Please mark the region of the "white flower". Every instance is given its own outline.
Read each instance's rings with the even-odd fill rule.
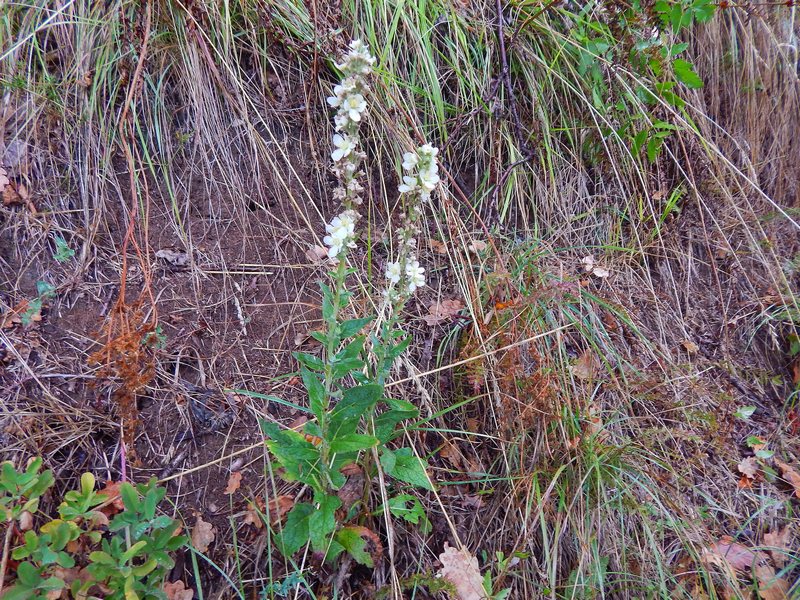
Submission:
[[[390,286],[398,283],[402,275],[402,270],[401,266],[399,262],[390,262],[387,266],[386,273],[386,277],[390,283]]]
[[[356,142],[349,136],[337,134],[333,136],[333,143],[336,148],[331,155],[332,159],[337,162],[350,155],[356,147]]]
[[[336,67],[346,73],[354,74],[367,75],[372,72],[372,67],[376,61],[369,51],[368,46],[364,44],[359,40],[353,40],[350,44],[350,51],[344,58],[341,64],[336,64]]]
[[[367,103],[361,94],[356,93],[347,96],[342,104],[342,109],[352,121],[357,122],[361,121],[361,115],[366,109]]]
[[[418,149],[418,153],[421,155],[424,155],[432,159],[433,158],[438,155],[439,149],[435,147],[430,144],[425,144]]]
[[[348,117],[345,115],[338,114],[334,116],[335,131],[340,131],[347,126],[350,121]]]
[[[418,187],[417,177],[407,176],[403,176],[403,184],[398,186],[398,191],[401,193],[407,193],[415,191]]]
[[[425,269],[420,266],[418,260],[411,258],[406,265],[406,275],[408,283],[408,292],[412,293],[425,285],[425,276],[424,278]]]
[[[327,98],[328,104],[333,107],[339,107],[347,96],[348,96],[355,90],[356,84],[352,80],[346,79],[334,87],[334,95]]]
[[[402,166],[404,170],[409,171],[413,170],[419,162],[419,158],[416,153],[408,152],[409,153],[404,153]]]
[[[438,175],[438,170],[434,163],[431,168],[421,171],[419,175],[419,184],[428,193],[434,190],[440,179]]]
[[[345,246],[351,248],[356,247],[354,242],[356,213],[352,211],[346,211],[332,219],[331,223],[326,225],[326,233],[329,233],[322,240],[329,248],[328,256],[333,259],[340,253]]]

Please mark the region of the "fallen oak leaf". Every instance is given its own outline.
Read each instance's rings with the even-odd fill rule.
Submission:
[[[592,379],[601,366],[599,362],[591,351],[588,349],[581,354],[581,355],[572,366],[572,372],[578,379],[587,380]]]
[[[187,265],[189,261],[189,256],[186,252],[178,251],[167,248],[156,251],[155,256],[161,259],[173,266],[182,267]]]
[[[187,588],[182,580],[179,580],[174,582],[168,582],[164,584],[164,591],[168,600],[193,600],[194,596],[194,590],[190,588]]]
[[[789,524],[780,529],[772,532],[765,533],[764,538],[764,545],[768,547],[768,551],[774,564],[780,569],[786,564],[787,560],[788,551],[791,546],[791,528]]]
[[[228,480],[224,493],[230,495],[236,492],[239,488],[241,484],[242,476],[241,471],[236,471],[231,473]]]
[[[261,513],[253,502],[248,502],[243,521],[243,525],[252,524],[258,531],[264,526]]]
[[[454,586],[458,600],[484,600],[486,596],[483,586],[483,578],[480,573],[478,560],[465,549],[458,549],[450,546],[445,541],[444,552],[438,557],[442,565],[438,575]]]
[[[99,490],[98,495],[102,495],[106,496],[105,506],[102,506],[100,510],[108,517],[124,510],[124,503],[121,497],[120,487],[122,482],[107,481],[103,489]]]
[[[2,202],[4,206],[23,205],[34,215],[38,214],[36,208],[32,201],[25,185],[21,183],[16,185],[12,182],[10,182],[4,186],[2,193]]]
[[[204,521],[200,515],[198,515],[191,534],[191,543],[196,550],[202,553],[208,552],[209,545],[215,540],[215,530],[212,524]]]
[[[738,471],[746,477],[754,480],[760,470],[760,466],[757,461],[755,457],[749,457],[742,460],[737,466]]]
[[[782,478],[792,486],[796,497],[800,498],[800,475],[788,464],[783,462],[775,457],[774,462],[781,469]]]
[[[735,570],[745,572],[758,563],[759,559],[758,554],[745,546],[736,542],[729,536],[723,536],[720,540],[703,551],[703,555],[709,558],[709,562],[720,563],[714,559],[720,557]]]
[[[430,239],[429,244],[430,248],[435,252],[439,254],[447,254],[447,245],[440,241],[434,239]]]
[[[483,251],[487,249],[487,243],[479,240],[475,240],[468,245],[468,250],[474,254],[478,254]]]
[[[282,520],[294,506],[295,502],[293,496],[284,495],[280,495],[270,500],[267,506],[271,524],[275,524]]]
[[[758,595],[763,600],[784,600],[788,599],[789,586],[787,581],[776,576],[775,569],[765,561],[753,567],[753,576],[758,584]]]
[[[456,315],[464,306],[462,302],[458,299],[447,299],[440,302],[431,304],[428,309],[430,313],[422,318],[428,326],[433,326],[447,320]]]

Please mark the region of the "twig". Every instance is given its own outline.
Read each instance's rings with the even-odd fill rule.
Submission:
[[[1,598],[4,586],[4,582],[8,561],[11,538],[14,527],[14,521],[8,521],[8,528],[5,536],[3,548],[2,557],[0,564],[0,596]]]
[[[512,84],[510,74],[507,51],[505,40],[504,23],[502,0],[496,0],[498,39],[500,48],[501,70],[500,77],[508,95],[508,105],[513,119],[517,140],[521,148],[526,155],[530,153],[527,142],[524,137],[522,125],[517,108],[515,95]]]

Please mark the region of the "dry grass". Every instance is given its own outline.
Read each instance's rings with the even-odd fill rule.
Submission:
[[[86,360],[104,347],[101,332],[119,301],[140,307],[142,322],[160,326],[167,344],[145,350],[156,374],[139,399],[136,477],[167,477],[176,509],[190,524],[193,510],[214,521],[219,533],[210,563],[190,555],[175,576],[190,579],[210,597],[247,597],[289,576],[304,582],[293,597],[322,597],[339,581],[339,597],[366,597],[385,586],[406,586],[408,597],[428,597],[425,585],[445,542],[461,541],[491,571],[496,591],[511,586],[513,598],[748,598],[748,576],[735,584],[701,558],[703,550],[726,534],[753,548],[765,545],[764,533],[796,524],[796,503],[782,481],[768,475],[741,490],[737,468],[755,434],[788,463],[798,457],[796,367],[787,353],[797,326],[800,93],[797,30],[792,9],[764,6],[729,9],[691,33],[689,53],[706,85],[687,94],[686,110],[638,105],[643,117],[668,120],[682,126],[653,166],[633,155],[626,139],[600,133],[617,116],[598,109],[570,54],[564,10],[521,4],[506,10],[514,99],[499,77],[495,4],[346,2],[339,8],[321,3],[96,3],[86,0],[52,7],[46,2],[15,2],[0,8],[0,156],[16,140],[25,141],[28,158],[11,171],[15,181],[29,186],[36,213],[16,204],[0,208],[0,302],[5,313],[35,295],[39,279],[56,287],[39,324],[0,330],[4,456],[19,460],[43,452],[65,488],[83,470],[120,477],[119,375]],[[354,32],[377,50],[380,62],[370,126],[370,245],[357,259],[365,306],[377,288],[392,224],[396,156],[425,138],[441,146],[447,190],[427,213],[429,292],[408,313],[415,348],[398,369],[393,392],[419,404],[424,420],[406,434],[421,454],[429,454],[440,490],[423,498],[434,530],[427,535],[394,521],[386,560],[374,572],[314,569],[308,556],[294,565],[273,552],[270,539],[243,522],[247,504],[221,494],[229,470],[242,470],[250,498],[294,493],[271,477],[259,446],[258,417],[291,421],[301,414],[285,404],[221,391],[241,388],[304,404],[291,378],[291,351],[317,323],[315,281],[324,270],[306,257],[330,212],[326,96],[331,76],[328,59]],[[218,414],[236,414],[233,422],[210,432],[199,430],[191,412],[191,386],[213,391],[209,402]],[[456,296],[465,302],[464,318],[431,329],[420,320],[430,303]],[[635,89],[638,76],[597,58],[614,90]],[[612,274],[606,279],[584,274],[580,260],[589,254]],[[796,542],[782,577],[791,584],[799,578]],[[186,255],[186,265],[173,265],[154,255],[165,248]],[[55,260],[57,235],[76,252],[67,262]],[[757,408],[748,422],[733,415],[746,404]],[[382,518],[370,525],[388,536]]]

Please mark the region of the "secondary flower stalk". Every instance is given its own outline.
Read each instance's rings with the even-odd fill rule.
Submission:
[[[440,182],[437,160],[438,148],[426,143],[415,151],[404,153],[402,165],[404,175],[398,189],[403,196],[404,204],[404,224],[398,231],[399,236],[397,261],[387,263],[386,275],[388,286],[386,294],[393,306],[393,312],[398,312],[413,293],[425,285],[425,269],[421,267],[416,255],[417,239],[419,232],[418,222],[422,209],[422,204],[430,200],[431,195]]]

